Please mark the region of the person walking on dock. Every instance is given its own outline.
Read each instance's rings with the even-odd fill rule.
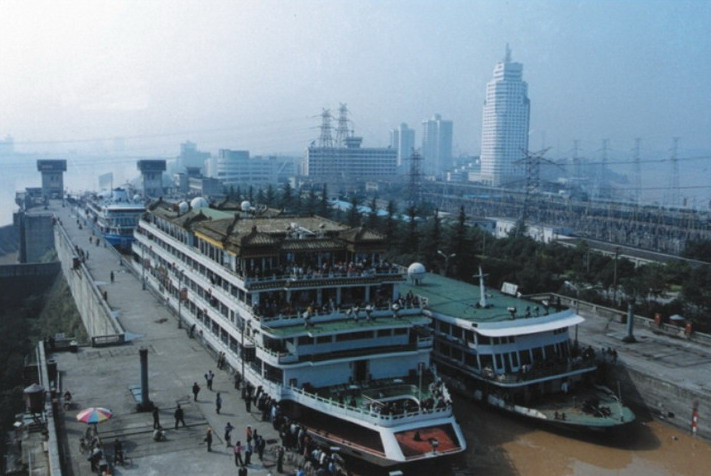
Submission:
[[[253,452],[253,448],[252,443],[248,442],[245,446],[245,461],[244,459],[245,466],[249,466],[251,463],[251,456]]]
[[[263,437],[260,434],[256,439],[255,444],[255,448],[259,457],[260,461],[263,461],[263,457],[266,444],[266,442]]]
[[[211,428],[208,428],[207,431],[204,441],[206,442],[207,446],[207,451],[211,453],[211,447],[213,439],[212,430]]]
[[[181,407],[179,403],[174,413],[175,423],[175,429],[177,429],[179,425],[181,422],[184,428],[186,425],[184,419],[184,411]]]
[[[238,467],[244,466],[244,465],[241,454],[243,448],[241,444],[241,441],[237,441],[233,449],[233,451],[235,459],[235,465]]]
[[[194,382],[193,386],[192,387],[192,392],[194,396],[194,401],[197,401],[198,395],[201,389],[197,382]]]
[[[219,392],[218,392],[216,396],[215,403],[216,409],[216,413],[219,414],[222,406],[222,398]]]
[[[155,429],[159,427],[160,423],[159,408],[155,405],[152,411],[153,421],[153,428]]]
[[[114,273],[112,270],[110,273],[110,279],[111,283],[114,283],[115,278]]]
[[[225,427],[224,434],[224,438],[226,443],[226,447],[230,447],[231,445],[231,433],[234,428],[231,424],[232,423],[228,422]]]
[[[210,369],[205,375],[206,384],[208,389],[212,391],[212,387],[214,376],[213,372]]]

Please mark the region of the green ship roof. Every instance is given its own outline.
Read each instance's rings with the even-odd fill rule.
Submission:
[[[546,312],[543,304],[504,294],[495,289],[487,287],[485,292],[487,304],[486,309],[477,305],[481,300],[480,287],[472,284],[447,278],[433,273],[426,273],[417,286],[411,279],[399,286],[403,297],[410,291],[415,295],[427,299],[427,307],[433,314],[467,320],[476,323],[513,322],[526,319],[527,307],[530,312],[530,317],[544,316]],[[512,320],[509,308],[516,308],[516,318]]]

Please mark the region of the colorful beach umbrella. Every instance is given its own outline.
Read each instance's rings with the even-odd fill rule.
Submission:
[[[112,413],[109,409],[98,407],[92,407],[80,411],[75,418],[79,421],[90,424],[95,424],[100,423],[109,419],[112,417]]]

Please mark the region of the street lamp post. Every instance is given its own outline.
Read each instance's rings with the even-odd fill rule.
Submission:
[[[245,381],[245,342],[246,322],[244,317],[240,316],[241,322],[242,324],[241,329],[242,333],[241,338],[241,347],[240,351],[241,367],[242,380]]]
[[[450,255],[446,255],[443,251],[437,249],[437,253],[444,258],[445,262],[444,276],[447,277],[448,273],[448,269],[449,261],[452,258],[456,257],[456,253],[451,253]]]
[[[183,289],[182,284],[184,273],[181,269],[179,276],[179,281],[178,304],[178,329],[182,329],[182,311]]]
[[[145,267],[145,245],[143,242],[141,247],[142,259],[142,289],[145,290],[146,288]]]

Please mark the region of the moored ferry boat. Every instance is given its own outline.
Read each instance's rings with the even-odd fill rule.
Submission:
[[[430,362],[433,340],[428,318],[418,305],[396,305],[406,270],[382,260],[388,245],[383,236],[362,228],[351,228],[320,217],[278,217],[263,209],[261,215],[245,202],[237,212],[211,208],[200,198],[190,203],[172,204],[160,201],[151,205],[139,224],[133,246],[134,268],[144,276],[146,283],[164,295],[166,302],[178,312],[180,324],[217,353],[224,353],[224,360],[240,377],[278,401],[282,411],[305,427],[313,439],[347,454],[385,467],[445,457],[466,450],[465,440],[453,414],[450,395]]]
[[[634,412],[623,404],[620,397],[606,387],[596,384],[597,361],[593,348],[580,348],[568,331],[585,320],[574,311],[549,302],[528,301],[517,295],[514,285],[503,286],[507,293],[485,288],[484,275],[480,269],[478,286],[427,273],[423,269],[421,277],[400,287],[408,299],[422,303],[426,313],[431,317],[435,337],[434,360],[447,381],[462,393],[500,409],[555,426],[574,429],[605,429],[621,427],[635,420]]]
[[[147,210],[142,200],[131,197],[125,188],[117,188],[109,192],[103,192],[91,197],[86,200],[86,214],[94,229],[108,242],[113,246],[121,250],[130,250],[134,237],[134,230],[141,216]]]

